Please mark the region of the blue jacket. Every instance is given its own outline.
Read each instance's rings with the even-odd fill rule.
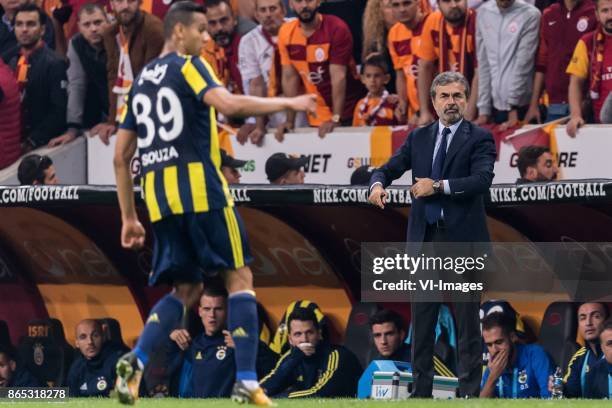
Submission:
[[[354,354],[344,347],[321,342],[317,347],[315,354],[307,358],[299,348],[293,347],[282,356],[273,370],[259,382],[270,396],[286,396],[293,398],[315,397],[319,398],[334,397],[355,397],[361,370],[360,364]]]
[[[451,194],[441,194],[419,199],[413,199],[408,225],[407,241],[418,243],[423,241],[426,229],[425,206],[426,200],[441,200],[449,241],[458,242],[489,242],[489,235],[486,223],[484,197],[488,193],[494,176],[493,171],[496,155],[495,143],[491,133],[463,119],[448,148],[442,174],[444,180],[448,180]],[[428,126],[413,130],[400,148],[389,160],[386,164],[374,171],[370,181],[370,186],[379,181],[385,188],[409,170],[412,170],[412,180],[415,184],[415,177],[426,178],[431,176],[434,149],[438,130],[438,121]]]
[[[116,363],[124,351],[112,344],[107,342],[102,348],[99,354],[91,360],[87,360],[83,355],[79,353],[79,357],[73,362],[69,370],[66,383],[69,388],[69,395],[73,397],[94,397],[109,396],[110,391],[114,388],[116,377]]]
[[[587,375],[586,388],[584,397],[594,399],[612,399],[612,389],[609,388],[612,386],[612,364],[609,364],[606,359],[601,359],[591,367],[589,374]]]
[[[541,346],[534,344],[525,345],[519,344],[515,344],[517,356],[513,366],[505,370],[496,382],[495,392],[495,396],[499,398],[550,398],[551,394],[548,390],[548,385],[549,377],[553,372],[553,365],[552,361]],[[484,371],[481,384],[481,388],[484,386],[489,376],[489,368],[487,367]]]
[[[567,371],[564,377],[564,396],[570,398],[583,398],[586,387],[586,378],[591,368],[597,361],[602,359],[603,355],[599,344],[597,342],[596,346],[597,354],[593,353],[590,347],[582,347],[573,356],[568,364]]]
[[[226,347],[222,331],[213,336],[208,336],[204,333],[196,337],[185,355],[181,375],[179,396],[184,397],[207,398],[224,398],[230,396],[235,380],[236,373],[234,349]],[[277,359],[276,353],[272,352],[266,344],[260,341],[257,358],[257,370],[259,379],[272,369]]]

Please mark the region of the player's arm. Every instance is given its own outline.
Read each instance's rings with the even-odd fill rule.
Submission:
[[[223,87],[215,87],[204,94],[203,100],[207,105],[212,106],[225,116],[248,116],[267,115],[285,110],[315,112],[316,106],[316,96],[311,94],[288,98],[281,97],[265,98],[252,96],[231,94],[228,90]]]
[[[141,248],[144,244],[145,233],[144,229],[138,220],[135,206],[133,185],[130,167],[130,163],[136,151],[137,145],[137,139],[135,131],[124,129],[118,129],[114,158],[113,162],[115,171],[118,198],[121,212],[122,224],[121,242],[123,247],[128,248]]]

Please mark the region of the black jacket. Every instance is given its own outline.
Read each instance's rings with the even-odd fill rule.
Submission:
[[[69,395],[75,397],[109,396],[110,391],[113,389],[116,377],[115,367],[118,359],[124,352],[112,344],[107,342],[102,348],[99,354],[94,358],[88,361],[81,353],[71,365],[66,381],[69,388]]]
[[[45,385],[37,378],[24,367],[18,364],[17,370],[14,374],[8,387],[42,387]]]
[[[357,359],[352,352],[341,346],[332,345],[322,342],[317,347],[315,354],[307,358],[298,347],[293,347],[281,357],[275,368],[259,382],[269,395],[286,396],[293,398],[315,397],[319,398],[334,397],[352,397],[356,395],[358,381],[361,374],[361,368]]]
[[[448,242],[489,242],[490,238],[487,228],[484,201],[493,180],[493,170],[496,157],[496,147],[491,133],[464,119],[456,131],[447,150],[441,179],[446,180],[450,186],[450,194],[443,194],[417,199],[413,197],[411,211],[408,221],[407,241],[411,243],[420,243],[424,240],[427,224],[425,212],[426,201],[440,200],[447,229]],[[428,126],[413,130],[400,148],[389,160],[386,164],[374,171],[370,181],[370,190],[374,183],[380,182],[384,188],[391,184],[393,180],[400,178],[407,170],[412,170],[412,183],[416,182],[415,178],[427,178],[431,175],[434,149],[438,131],[438,120]],[[420,251],[420,245],[410,245],[411,251]]]
[[[66,130],[67,86],[66,70],[67,66],[65,61],[57,56],[49,47],[43,46],[32,54],[29,58],[29,67],[26,87],[25,88],[22,103],[24,138],[29,140],[35,148],[47,144],[49,140],[60,135]],[[10,61],[9,66],[15,71],[18,60],[18,55]]]

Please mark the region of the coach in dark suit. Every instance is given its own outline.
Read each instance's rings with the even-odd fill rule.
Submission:
[[[440,119],[426,127],[413,130],[401,147],[384,166],[374,171],[370,181],[370,202],[383,209],[387,198],[385,189],[392,181],[402,176],[405,171],[412,170],[413,185],[410,189],[413,199],[408,225],[407,240],[414,251],[422,242],[489,242],[484,205],[484,195],[488,193],[492,181],[496,150],[493,137],[489,132],[463,119],[469,95],[469,85],[461,73],[443,72],[435,78],[431,87],[432,102]],[[458,364],[459,390],[461,396],[478,396],[481,374],[481,351],[479,320],[479,298],[468,302],[455,303],[454,309],[458,327]],[[413,348],[413,373],[415,377],[415,397],[431,397],[434,371],[432,360],[434,345],[434,331],[440,302],[417,302],[412,304],[412,321],[414,333]]]

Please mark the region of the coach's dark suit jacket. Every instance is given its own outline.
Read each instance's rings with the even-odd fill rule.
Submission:
[[[445,159],[442,180],[448,180],[451,191],[450,195],[443,194],[431,196],[423,199],[413,199],[408,225],[407,242],[422,242],[426,231],[425,200],[432,199],[441,199],[448,240],[454,242],[489,242],[484,206],[484,195],[488,193],[494,175],[493,171],[496,154],[495,144],[491,133],[463,119],[452,139]],[[412,182],[416,183],[415,178],[428,178],[431,174],[434,148],[440,122],[437,121],[426,127],[413,130],[401,147],[386,164],[374,171],[370,181],[370,186],[379,181],[385,188],[394,180],[400,177],[408,170],[412,170]]]

